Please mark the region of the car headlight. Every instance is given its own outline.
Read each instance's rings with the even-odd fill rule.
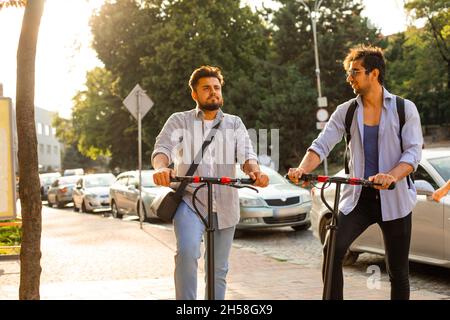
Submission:
[[[263,200],[258,198],[240,198],[240,205],[243,207],[260,207],[265,206],[265,204]]]

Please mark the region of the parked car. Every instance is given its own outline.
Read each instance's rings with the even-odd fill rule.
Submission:
[[[47,200],[47,196],[48,190],[53,182],[62,175],[58,172],[54,172],[56,173],[45,173],[39,174],[40,182],[40,186],[41,200]]]
[[[59,178],[54,181],[49,189],[47,194],[48,200],[48,206],[52,207],[55,203],[58,208],[62,208],[69,203],[72,202],[72,193],[76,183],[80,178],[80,176],[68,176],[66,177],[64,176]]]
[[[417,203],[412,213],[412,231],[409,260],[413,261],[450,268],[450,196],[443,197],[440,202],[435,202],[431,197],[434,190],[443,185],[450,177],[450,148],[432,148],[422,150],[422,159],[415,174],[415,184],[417,191]],[[374,224],[358,237],[351,246],[346,256],[344,263],[349,264],[356,262],[359,254],[363,252],[367,252],[384,255],[384,245],[381,231],[377,224]],[[326,227],[332,214],[325,207],[320,198],[320,189],[312,188],[313,202],[311,213],[311,217],[313,233],[323,244],[326,234]],[[326,201],[333,207],[335,190],[332,184],[325,192]],[[336,175],[345,176],[343,169]]]
[[[64,170],[63,175],[64,176],[80,175],[84,175],[84,169],[80,168],[75,168],[77,169],[68,169]]]
[[[257,188],[259,193],[246,188],[239,189],[240,211],[241,218],[236,228],[241,230],[248,229],[254,229],[272,227],[282,227],[287,226],[291,227],[295,230],[306,230],[311,226],[310,217],[311,203],[310,191],[292,184],[282,176],[274,170],[266,166],[261,165],[261,170],[269,176],[269,185],[265,188]],[[237,176],[242,178],[247,177],[237,165]]]
[[[111,211],[114,218],[121,218],[125,215],[138,215],[139,197],[139,171],[127,171],[118,175],[116,181],[111,186],[109,196],[110,194]],[[156,186],[153,181],[153,176],[154,170],[142,170],[142,188],[143,210],[143,215],[145,219],[157,218],[150,209],[150,207],[155,197],[168,188],[164,187]]]
[[[83,176],[78,180],[72,195],[74,206],[74,211],[88,212],[92,212],[100,210],[111,210],[109,196],[109,191],[110,187],[116,180],[114,175],[110,173],[101,173],[99,174],[91,174]]]

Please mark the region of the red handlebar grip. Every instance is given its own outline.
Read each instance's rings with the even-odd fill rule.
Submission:
[[[221,184],[227,184],[231,183],[231,178],[227,177],[221,177],[220,180]]]
[[[350,185],[356,185],[360,184],[361,180],[357,178],[351,178],[349,179],[348,180]]]

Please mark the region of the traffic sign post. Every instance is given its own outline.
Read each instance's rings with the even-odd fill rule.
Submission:
[[[154,103],[141,87],[140,87],[138,83],[124,100],[123,102],[125,106],[130,112],[138,121],[138,161],[139,183],[139,199],[138,214],[140,222],[140,227],[142,230],[143,214],[142,189],[142,177],[141,173],[142,169],[142,127],[141,125],[142,119],[153,106]]]
[[[318,121],[317,123],[316,121],[316,128],[319,130],[323,130],[326,124],[329,117],[329,113],[326,109],[327,105],[328,105],[326,97],[320,97],[317,99],[318,107],[320,109],[317,110],[316,117]],[[328,171],[327,160],[325,157],[324,162],[324,169],[325,175],[328,175]]]

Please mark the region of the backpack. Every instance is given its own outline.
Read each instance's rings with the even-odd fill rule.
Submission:
[[[348,166],[349,158],[349,143],[351,139],[350,129],[354,116],[355,111],[358,105],[355,98],[350,105],[347,111],[345,118],[345,138],[346,146],[344,154],[344,158],[345,174],[349,174],[349,164]],[[403,147],[402,134],[402,130],[405,123],[405,103],[403,98],[396,96],[397,111],[399,119],[399,125],[400,147],[402,154],[404,150]],[[408,187],[410,188],[410,179],[413,180],[412,173],[407,178]]]

